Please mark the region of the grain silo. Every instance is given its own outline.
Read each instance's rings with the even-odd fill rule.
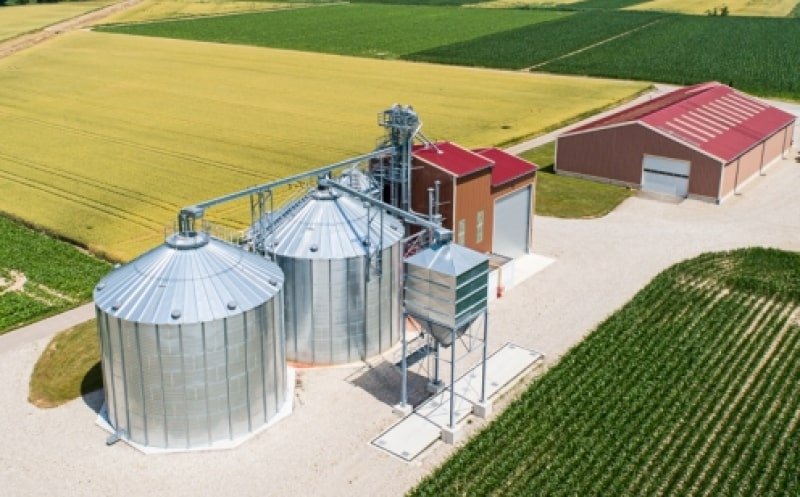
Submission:
[[[285,325],[288,359],[305,364],[326,365],[355,362],[380,353],[397,343],[400,337],[401,240],[404,234],[403,224],[397,219],[351,197],[320,186],[274,219],[272,236],[266,247],[286,275],[285,294]]]
[[[197,232],[186,232],[169,236],[165,243],[110,273],[96,287],[94,293],[102,353],[102,365],[108,421],[118,437],[145,448],[188,449],[228,446],[248,436],[271,421],[288,406],[287,371],[282,323],[283,273],[275,264],[261,257]]]

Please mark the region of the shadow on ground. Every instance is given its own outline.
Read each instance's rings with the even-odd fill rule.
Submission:
[[[81,396],[85,404],[98,414],[104,401],[104,393],[103,389],[101,364],[99,361],[91,367],[84,376],[80,387]]]
[[[381,402],[391,406],[399,403],[401,392],[401,374],[400,369],[390,362],[383,361],[376,365],[365,365],[365,368],[356,372],[347,379],[349,383],[365,391]],[[412,370],[408,371],[408,402],[415,407],[430,396],[426,391],[427,377]]]

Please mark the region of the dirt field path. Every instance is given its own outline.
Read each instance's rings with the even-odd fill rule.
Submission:
[[[0,42],[0,59],[48,40],[60,34],[70,31],[87,27],[104,18],[110,15],[132,7],[143,0],[125,0],[90,12],[71,18],[49,26],[37,31],[7,40]]]

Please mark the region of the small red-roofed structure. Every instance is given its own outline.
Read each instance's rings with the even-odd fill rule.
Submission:
[[[428,188],[433,187],[437,180],[440,185],[440,200],[438,209],[443,218],[443,226],[453,230],[455,242],[484,253],[494,253],[509,257],[515,257],[529,252],[532,245],[533,209],[535,194],[536,165],[496,148],[469,150],[451,142],[442,141],[416,146],[413,151],[412,186],[412,209],[423,214],[428,212]]]
[[[657,98],[585,124],[558,137],[555,167],[557,172],[588,177],[622,184],[661,194],[704,199],[720,203],[749,180],[783,157],[790,148],[795,116],[717,82],[710,82],[679,89]]]

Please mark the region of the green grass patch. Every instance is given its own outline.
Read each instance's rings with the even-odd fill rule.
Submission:
[[[690,16],[671,16],[663,21],[625,37],[569,57],[551,62],[541,67],[543,71],[686,84],[717,80],[748,92],[760,95],[800,99],[800,72],[797,65],[800,60],[800,19]]]
[[[707,254],[683,262],[664,271],[524,392],[501,415],[412,491],[411,496],[504,495],[799,495],[800,432],[798,383],[800,379],[800,254],[755,248],[723,253]],[[765,282],[754,291],[752,281]]]
[[[29,401],[39,407],[55,407],[85,394],[99,389],[103,387],[100,363],[100,348],[97,335],[96,320],[90,320],[60,333],[54,337],[35,364],[30,382]]]
[[[568,15],[562,12],[467,9],[443,7],[353,4],[194,19],[113,26],[99,28],[106,31],[131,34],[271,47],[391,59],[438,46],[476,38],[492,33],[550,20]]]
[[[619,186],[595,182],[583,179],[558,175],[554,173],[554,141],[521,154],[522,157],[539,165],[540,167],[537,178],[537,185],[535,210],[538,215],[563,218],[594,218],[604,216],[613,210],[622,202],[633,194],[633,190]]]
[[[4,217],[0,217],[0,334],[22,325],[73,307],[88,300],[91,296],[93,286],[109,269],[108,263],[84,253],[64,242],[54,239],[43,233],[32,230]]]
[[[600,11],[596,12],[581,12],[571,16],[500,32],[465,41],[437,47],[407,55],[407,59],[439,63],[499,68],[520,69],[542,63],[563,55],[621,34],[658,19],[663,15],[646,12],[621,12]]]

